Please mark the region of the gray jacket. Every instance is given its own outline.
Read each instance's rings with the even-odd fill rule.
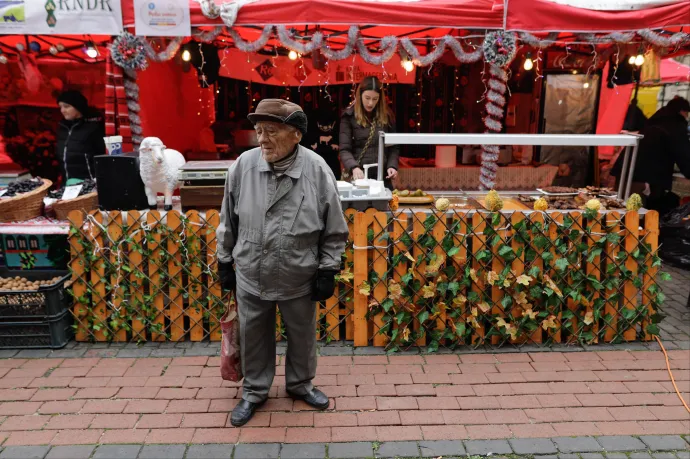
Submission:
[[[229,170],[221,213],[221,221],[217,231],[219,261],[235,263],[238,286],[251,294],[270,301],[293,299],[310,294],[317,269],[339,270],[348,235],[348,227],[343,214],[334,175],[322,158],[309,149],[298,145],[297,158],[282,177],[276,177],[268,163],[263,158],[259,147],[242,154]]]

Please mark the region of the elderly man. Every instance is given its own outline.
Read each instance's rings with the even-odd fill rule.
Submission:
[[[335,177],[324,160],[312,151],[299,145],[307,126],[307,117],[299,105],[280,99],[264,99],[248,118],[254,124],[260,147],[243,153],[229,170],[218,232],[219,272],[223,289],[236,291],[240,322],[241,358],[244,376],[242,398],[231,414],[231,425],[241,426],[250,420],[257,408],[266,401],[275,373],[275,340],[276,304],[280,310],[287,332],[286,388],[289,395],[319,409],[326,409],[329,405],[328,397],[312,385],[316,367],[316,309],[313,301],[323,301],[332,296],[348,233],[347,225],[342,212]]]

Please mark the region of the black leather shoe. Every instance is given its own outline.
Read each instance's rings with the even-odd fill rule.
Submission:
[[[242,426],[248,422],[253,416],[257,408],[264,404],[265,400],[261,402],[257,403],[250,402],[246,400],[242,399],[236,406],[233,410],[231,414],[231,424],[236,427]]]
[[[295,394],[288,392],[291,397],[296,400],[302,400],[307,404],[311,406],[320,410],[326,410],[329,406],[329,397],[318,389],[314,388],[306,394],[302,395]]]

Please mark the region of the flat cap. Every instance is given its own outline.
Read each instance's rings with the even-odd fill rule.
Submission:
[[[248,118],[251,123],[255,124],[260,121],[264,121],[275,122],[292,126],[298,129],[304,134],[307,132],[307,116],[299,105],[283,99],[263,99],[257,106],[254,113],[249,114]]]

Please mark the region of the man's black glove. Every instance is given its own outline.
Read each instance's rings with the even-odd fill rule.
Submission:
[[[218,270],[221,286],[224,291],[231,291],[235,290],[236,284],[236,276],[234,268],[231,262],[218,262]]]
[[[324,301],[332,297],[335,289],[335,276],[340,272],[333,270],[319,270],[314,281],[311,301]]]

